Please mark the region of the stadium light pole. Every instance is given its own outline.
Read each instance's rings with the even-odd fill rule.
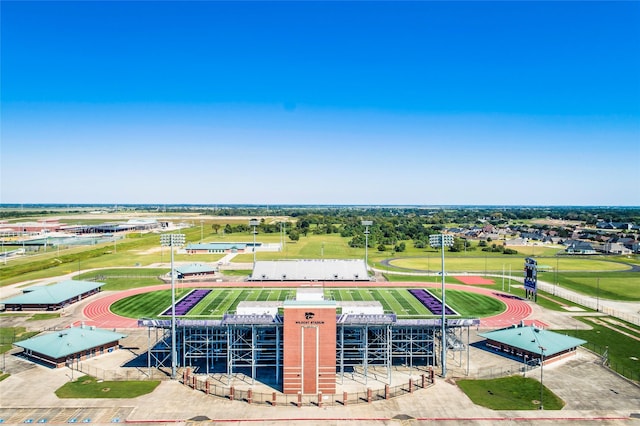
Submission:
[[[172,296],[171,312],[171,379],[175,381],[176,375],[176,330],[175,307],[175,283],[174,260],[174,252],[173,247],[184,245],[185,241],[185,234],[161,234],[161,246],[169,246],[171,251],[171,298]]]
[[[445,297],[445,263],[444,250],[445,246],[449,246],[453,245],[453,239],[452,235],[439,234],[435,235],[430,235],[429,240],[430,246],[435,248],[440,246],[442,255],[441,256],[442,266],[441,279],[442,277],[441,291],[442,295],[441,299],[442,303],[442,316],[441,321],[442,325],[441,334],[441,352],[442,374],[442,378],[446,377],[446,330],[445,325],[446,319],[445,314],[446,308]]]
[[[541,360],[540,369],[541,367],[540,376],[540,405],[539,409],[544,411],[543,404],[543,388],[544,390],[543,381],[543,372],[544,356],[544,352],[546,348],[542,346],[538,346],[541,351]]]
[[[254,218],[249,221],[249,225],[253,227],[253,232],[252,230],[253,236],[253,266],[255,270],[256,256],[256,235],[257,233],[256,228],[259,224],[259,220]]]
[[[370,233],[369,228],[372,225],[373,221],[369,220],[362,220],[361,223],[365,228],[364,235],[365,233],[365,267],[368,271],[368,237]]]

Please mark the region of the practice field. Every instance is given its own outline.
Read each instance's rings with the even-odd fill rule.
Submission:
[[[445,262],[447,272],[482,272],[487,271],[492,273],[506,271],[510,268],[514,274],[520,273],[524,266],[524,258],[520,256],[508,257],[478,256],[480,257],[448,257]],[[574,258],[561,258],[537,258],[539,267],[547,266],[549,270],[557,270],[562,272],[579,271],[587,271],[591,272],[604,271],[610,272],[631,270],[631,266],[618,262],[594,259]],[[424,271],[441,271],[441,258],[437,256],[431,257],[418,257],[394,259],[389,262],[392,267]]]
[[[295,297],[295,289],[287,288],[218,288],[213,290],[204,298],[184,317],[192,319],[213,318],[221,318],[225,313],[234,312],[241,301],[283,301]],[[405,288],[338,288],[325,289],[325,298],[340,301],[379,301],[386,312],[394,312],[401,318],[426,318],[435,316],[424,305]],[[161,318],[161,314],[171,305],[171,293],[167,290],[163,290],[134,295],[115,302],[111,307],[112,313],[129,318]],[[499,314],[505,310],[505,304],[498,299],[480,294],[455,290],[447,290],[447,305],[462,316],[473,317],[486,317]],[[192,290],[180,288],[176,292],[177,300]],[[439,292],[431,290],[433,294],[439,297]]]

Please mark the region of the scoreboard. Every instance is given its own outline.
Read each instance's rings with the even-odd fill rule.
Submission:
[[[537,261],[532,258],[529,257],[525,258],[524,273],[524,285],[525,291],[527,298],[531,298],[535,300],[537,295]]]

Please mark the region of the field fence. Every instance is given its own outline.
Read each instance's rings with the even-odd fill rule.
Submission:
[[[514,366],[510,367],[496,367],[481,369],[474,370],[470,370],[469,374],[469,378],[478,379],[490,379],[506,377],[518,374],[524,374],[528,371],[534,367],[528,367],[523,365],[518,367]]]
[[[31,329],[25,332],[19,332],[14,328],[8,332],[0,334],[0,345],[8,344],[12,344],[19,341],[25,340],[41,333],[61,331],[67,327],[43,327],[38,329]],[[33,312],[36,313],[43,313],[41,312]]]
[[[192,375],[185,371],[179,381],[189,387],[209,395],[231,400],[243,401],[250,404],[254,404],[274,406],[294,406],[298,407],[309,406],[342,406],[369,403],[381,400],[385,400],[412,393],[420,389],[426,389],[434,384],[433,375],[425,374],[418,378],[411,379],[402,385],[392,386],[387,385],[383,388],[377,389],[368,389],[362,392],[346,392],[335,394],[324,394],[320,393],[311,395],[293,394],[285,394],[275,391],[270,393],[256,392],[251,389],[238,389],[232,386],[224,386],[211,380],[208,376]]]
[[[634,315],[620,311],[606,305],[607,301],[599,300],[598,298],[586,297],[569,292],[558,286],[546,283],[538,282],[538,287],[542,290],[548,293],[585,307],[601,312],[616,318],[620,319],[640,327],[640,315]]]
[[[80,362],[80,363],[67,364],[67,366],[77,372],[94,377],[99,380],[108,381],[137,381],[160,380],[170,380],[170,375],[160,369],[154,368],[123,368],[112,370],[103,369]]]
[[[600,356],[600,365],[630,380],[640,387],[640,370],[618,362],[609,360],[607,354],[608,348],[588,342],[581,346],[581,349],[588,351]],[[518,366],[483,368],[485,369],[470,370],[468,377],[475,379],[489,379],[506,377],[518,374],[526,375],[528,372],[539,368],[539,364],[536,359],[527,364],[522,364]]]
[[[613,361],[608,358],[608,347],[588,342],[582,345],[583,348],[600,356],[602,365],[622,376],[640,385],[640,370],[636,367],[630,367],[614,360]]]

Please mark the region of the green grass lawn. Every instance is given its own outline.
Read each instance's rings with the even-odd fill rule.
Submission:
[[[445,260],[445,268],[448,273],[462,272],[489,273],[500,273],[504,270],[508,273],[510,266],[513,275],[520,274],[524,265],[524,257],[517,255],[513,256],[505,255],[498,256],[489,254],[485,256],[477,252],[476,257],[465,257],[446,255]],[[559,258],[549,257],[551,258],[537,258],[539,266],[545,265],[551,270],[557,269],[562,272],[581,271],[602,271],[606,272],[631,270],[630,266],[621,263],[598,259],[580,258],[569,258],[565,257]],[[423,271],[441,271],[441,257],[435,252],[434,256],[398,258],[390,261],[392,267]],[[385,266],[380,267],[384,270]]]
[[[475,293],[467,292],[456,290],[446,290],[446,304],[456,310],[461,316],[469,316],[486,317],[496,315],[502,312],[506,309],[506,305],[501,300]],[[441,289],[429,289],[436,297],[441,298]]]
[[[0,343],[12,343],[18,341],[25,340],[38,334],[38,332],[31,331],[31,332],[26,331],[26,327],[0,327]]]
[[[575,272],[571,273],[559,273],[558,280],[559,285],[584,294],[605,299],[628,301],[640,301],[640,273],[622,272],[596,273],[592,272]]]
[[[35,321],[52,319],[60,317],[60,313],[36,313],[31,316],[27,321]]]
[[[164,282],[157,277],[161,276],[169,272],[170,268],[116,268],[112,269],[104,269],[97,271],[93,271],[81,274],[75,279],[82,280],[96,280],[105,284],[102,288],[103,291],[121,290],[163,284]]]
[[[483,252],[477,249],[458,253],[445,252],[447,270],[480,274],[489,273],[499,273],[510,268],[514,275],[521,272],[525,256],[534,255],[541,266],[547,266],[549,272],[540,275],[539,279],[554,283],[556,270],[568,288],[593,294],[595,284],[572,274],[581,271],[600,278],[602,297],[625,300],[640,300],[639,274],[616,276],[614,271],[628,270],[629,266],[622,263],[640,263],[639,257],[576,257],[556,254],[563,252],[560,247],[527,246],[516,248],[520,254],[510,255]],[[13,260],[9,265],[0,265],[3,278],[0,286],[26,280],[33,280],[70,273],[91,268],[106,268],[107,272],[100,272],[103,276],[111,274],[111,270],[129,274],[138,268],[146,273],[166,272],[145,270],[139,267],[159,262],[169,264],[169,249],[159,247],[159,234],[142,234],[134,233],[117,242],[117,250],[108,242],[93,246],[65,248],[59,251],[52,249]],[[342,259],[358,259],[364,257],[364,248],[349,248],[350,237],[342,237],[337,234],[314,235],[310,233],[296,242],[287,241],[282,252],[257,252],[257,260],[305,259],[335,258]],[[369,249],[369,263],[389,272],[410,269],[438,271],[440,267],[440,252],[431,248],[416,249],[412,241],[406,241],[406,251],[399,253]],[[104,290],[116,290],[158,284],[155,280],[142,277],[133,279],[114,277],[106,279]],[[251,232],[224,234],[215,234],[207,222],[204,231],[204,242],[252,242]],[[201,255],[176,254],[174,259],[178,262],[218,262],[221,254]],[[200,225],[194,222],[192,227],[183,229],[188,242],[201,241]],[[258,241],[266,243],[280,243],[280,234],[258,234]],[[253,253],[237,255],[234,261],[252,263]],[[419,277],[390,278],[395,281],[430,281]],[[225,218],[222,223],[240,223],[246,219]],[[394,258],[391,266],[384,266],[379,263],[387,258]],[[250,271],[241,271],[238,276],[248,275]],[[228,275],[235,275],[230,271],[224,271]],[[82,275],[85,279],[95,275]],[[129,269],[119,271],[123,266]]]
[[[90,376],[82,376],[72,382],[68,382],[54,392],[60,398],[133,398],[153,392],[160,382],[156,380],[144,381],[99,381],[95,378]]]
[[[512,376],[510,377],[487,380],[460,380],[456,383],[474,403],[481,406],[496,410],[534,410],[539,409],[540,405],[541,392],[541,386],[539,381],[529,378],[524,378],[520,376]],[[564,402],[551,391],[543,386],[542,389],[542,397],[543,405],[545,410],[559,410],[563,408]]]
[[[34,331],[27,332],[25,327],[0,327],[0,354],[6,353],[12,349],[12,343],[19,341],[25,340],[38,334],[38,332]]]
[[[240,301],[282,301],[295,297],[295,289],[285,288],[215,288],[193,308],[186,317],[191,318],[221,318],[223,314],[235,311]],[[386,288],[333,288],[325,290],[325,297],[337,301],[379,301],[386,312],[395,312],[400,318],[433,317],[433,314],[405,289]],[[119,315],[131,318],[156,318],[170,306],[171,300],[170,289],[131,296],[112,304],[111,310]],[[504,311],[505,305],[499,300],[479,294],[455,290],[447,290],[447,304],[462,316],[471,317],[483,317],[495,315]],[[176,293],[176,301],[192,289],[177,288]],[[439,290],[429,289],[439,299],[441,295]]]
[[[138,294],[117,301],[111,305],[111,311],[115,314],[131,318],[157,318],[160,314],[171,306],[171,290],[162,290],[146,293]],[[176,302],[192,289],[176,288]]]
[[[226,276],[248,276],[252,274],[252,270],[223,270],[222,273]]]
[[[0,381],[2,381],[11,376],[10,375],[9,373],[1,373],[0,371]]]

